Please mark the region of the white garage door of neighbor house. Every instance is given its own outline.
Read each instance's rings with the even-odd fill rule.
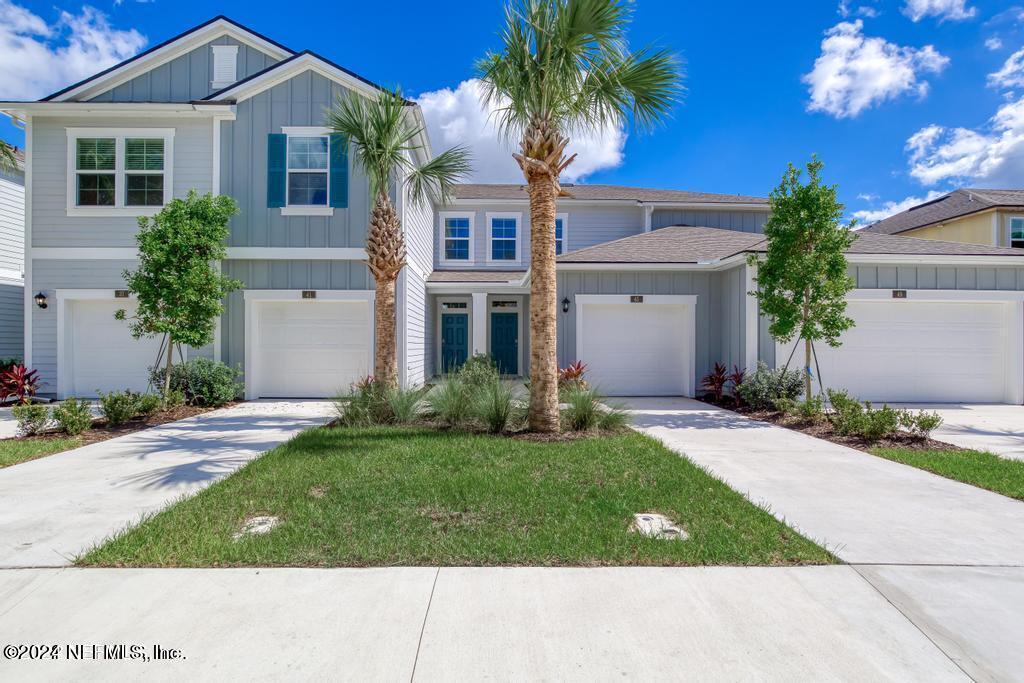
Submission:
[[[687,322],[686,305],[619,304],[585,303],[577,313],[582,316],[577,343],[579,357],[588,367],[588,381],[609,396],[669,396],[690,394],[687,367],[687,350],[693,343],[692,333]]]
[[[350,384],[369,374],[369,365],[371,336],[370,305],[365,301],[335,301],[301,302],[259,302],[252,359],[255,366],[255,391],[258,396],[294,398],[332,397],[349,388]]]
[[[104,392],[128,389],[141,392],[147,388],[149,368],[156,363],[160,348],[160,339],[134,339],[129,332],[128,322],[116,320],[114,316],[117,310],[125,309],[130,317],[134,310],[134,303],[125,300],[69,301],[69,315],[67,321],[67,357],[72,367],[66,375],[70,380],[64,390],[65,395],[81,397],[95,397],[98,390]]]
[[[821,342],[815,346],[820,366],[821,380],[826,388],[844,389],[863,400],[901,402],[1004,402],[1009,395],[1010,369],[1018,365],[1010,361],[1012,308],[1006,303],[976,302],[955,303],[899,301],[877,302],[853,301],[848,305],[848,314],[857,324],[842,336],[842,346],[834,349]],[[794,347],[792,342],[777,350],[777,364],[783,365]],[[790,367],[799,367],[803,363],[801,346]]]

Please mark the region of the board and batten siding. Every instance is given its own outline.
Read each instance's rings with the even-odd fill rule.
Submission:
[[[221,121],[221,192],[235,197],[241,213],[232,219],[229,246],[246,247],[275,247],[356,248],[365,246],[370,209],[368,179],[353,163],[353,154],[349,154],[348,208],[335,208],[332,216],[283,216],[280,208],[267,208],[267,136],[271,133],[281,133],[284,126],[324,126],[326,109],[340,96],[348,96],[347,89],[318,74],[306,71],[239,103],[235,121]]]
[[[728,211],[672,209],[654,209],[652,216],[652,229],[681,225],[689,226],[718,228],[744,232],[761,233],[769,215],[767,211]]]
[[[246,78],[275,64],[278,60],[267,54],[227,36],[221,36],[111,89],[92,97],[89,102],[187,102],[204,98],[212,94],[213,68],[213,45],[239,45],[236,66],[237,80]]]
[[[134,247],[138,225],[137,218],[129,215],[110,217],[67,216],[67,186],[73,179],[67,178],[68,154],[67,128],[95,127],[129,131],[133,128],[171,128],[175,130],[173,149],[173,197],[184,198],[192,188],[203,194],[212,190],[213,166],[212,143],[213,131],[211,121],[206,119],[128,119],[115,117],[100,119],[46,118],[33,119],[33,135],[32,242],[34,247]]]
[[[935,266],[912,264],[850,264],[849,272],[858,289],[959,290],[1024,291],[1024,267],[1002,266]],[[759,321],[758,357],[770,366],[774,366],[776,345],[768,330],[768,318],[761,317]]]

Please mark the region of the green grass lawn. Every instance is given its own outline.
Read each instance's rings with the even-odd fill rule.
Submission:
[[[1011,497],[1024,500],[1024,461],[1001,458],[991,453],[970,450],[958,451],[931,451],[907,449],[874,448],[869,451],[878,456],[926,470],[942,476],[990,490]]]
[[[77,437],[69,437],[65,438],[31,439],[8,439],[0,440],[0,468],[5,467],[73,448],[81,444],[81,439]]]
[[[191,499],[179,503],[80,558],[79,564],[107,566],[234,566],[523,565],[778,565],[835,562],[835,558],[696,466],[647,437],[631,433],[552,443],[411,428],[317,429],[307,431]],[[691,536],[686,542],[654,540],[627,531],[635,512],[662,512],[682,525]],[[279,515],[283,522],[268,534],[231,540],[243,521],[253,515]]]

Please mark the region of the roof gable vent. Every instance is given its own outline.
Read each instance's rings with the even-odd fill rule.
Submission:
[[[216,45],[212,47],[213,61],[213,79],[210,87],[215,91],[229,86],[237,81],[237,61],[238,45]]]

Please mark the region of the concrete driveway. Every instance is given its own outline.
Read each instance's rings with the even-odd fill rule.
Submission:
[[[759,422],[688,398],[631,399],[636,428],[658,438],[769,510],[773,515],[834,551],[977,680],[1019,679],[1024,668],[1024,618],[1024,502],[786,429]]]
[[[0,567],[50,567],[70,564],[77,554],[178,499],[192,495],[303,430],[327,422],[332,412],[331,403],[319,401],[257,401],[226,408],[10,467],[0,470]]]
[[[933,434],[933,438],[965,448],[993,453],[1002,457],[1019,460],[1024,459],[1024,406],[999,404],[902,404],[898,406],[915,410],[927,410],[939,413],[943,419],[943,425]]]

